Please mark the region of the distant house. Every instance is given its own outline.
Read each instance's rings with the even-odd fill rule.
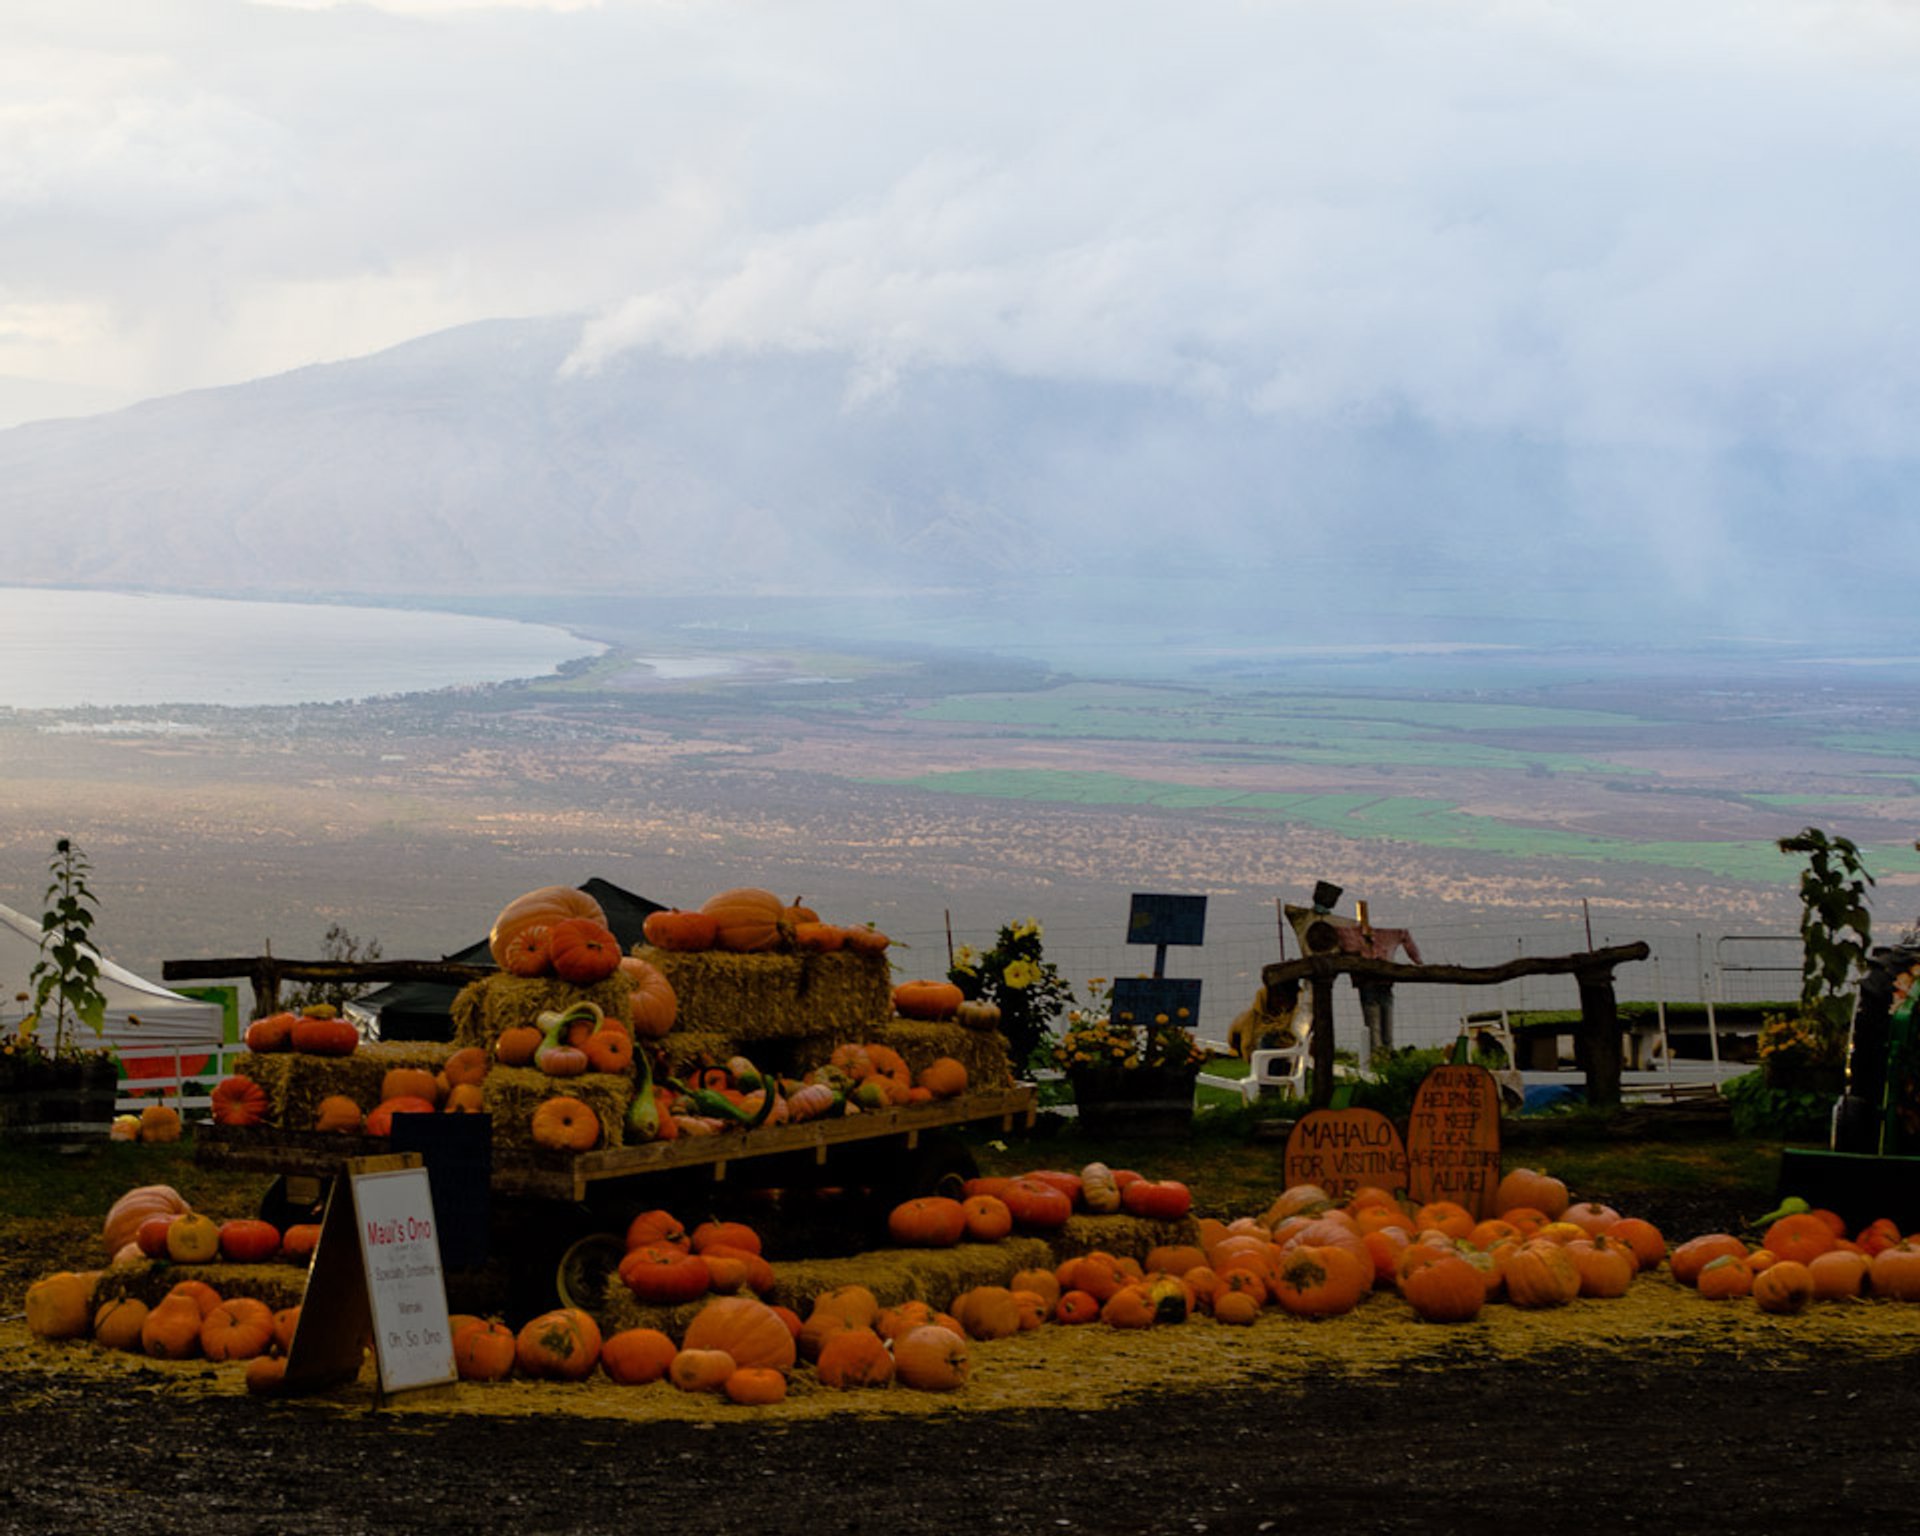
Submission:
[[[364,1023],[373,1038],[406,1041],[444,1041],[452,1039],[451,1005],[459,989],[447,983],[403,982],[381,987],[350,1005],[349,1012]],[[597,900],[624,952],[644,942],[642,930],[646,918],[664,906],[593,876],[577,888]],[[485,936],[465,948],[441,957],[447,961],[489,967],[494,966]]]

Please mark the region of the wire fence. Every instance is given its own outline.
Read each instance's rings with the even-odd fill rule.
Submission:
[[[1489,966],[1520,957],[1557,955],[1642,940],[1652,949],[1648,961],[1622,966],[1615,974],[1619,1000],[1693,1005],[1750,1004],[1795,999],[1799,990],[1801,942],[1796,934],[1728,934],[1661,920],[1638,922],[1612,915],[1605,923],[1576,909],[1512,921],[1435,923],[1411,929],[1423,959],[1431,963]],[[1290,931],[1283,943],[1274,906],[1218,903],[1209,908],[1204,945],[1167,949],[1165,974],[1202,980],[1202,999],[1195,1031],[1202,1039],[1224,1040],[1231,1020],[1254,1001],[1265,965],[1301,954]],[[1577,1009],[1577,987],[1571,976],[1524,978],[1495,986],[1402,985],[1394,993],[1395,1044],[1432,1048],[1452,1041],[1469,1012]],[[1083,998],[1090,981],[1153,974],[1154,948],[1123,942],[1124,914],[1106,928],[1047,923],[1044,930],[1045,955]],[[1358,1002],[1344,986],[1336,992],[1336,1027],[1343,1046],[1362,1039]],[[894,930],[922,960],[947,954],[945,932]]]

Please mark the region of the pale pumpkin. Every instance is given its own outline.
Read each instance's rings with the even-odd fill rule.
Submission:
[[[496,965],[508,971],[507,955],[509,943],[525,929],[550,928],[558,922],[573,918],[586,918],[599,924],[605,925],[605,914],[599,903],[585,892],[557,884],[525,893],[507,904],[496,918],[489,934],[489,948]]]

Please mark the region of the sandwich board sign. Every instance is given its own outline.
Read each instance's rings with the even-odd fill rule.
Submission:
[[[321,1390],[357,1378],[367,1342],[373,1347],[381,1395],[454,1383],[457,1379],[444,1282],[427,1171],[418,1152],[347,1160],[330,1193],[297,1327],[289,1349],[285,1380],[288,1391]]]

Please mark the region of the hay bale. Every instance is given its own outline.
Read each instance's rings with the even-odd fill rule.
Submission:
[[[505,1029],[535,1024],[541,1012],[562,1011],[581,1001],[594,1002],[605,1014],[624,1021],[628,1017],[631,986],[618,972],[591,987],[580,987],[552,978],[522,978],[500,972],[468,984],[455,998],[450,1010],[454,1025],[454,1045],[491,1048]]]
[[[495,1065],[481,1084],[483,1104],[493,1120],[493,1148],[496,1156],[564,1160],[568,1155],[538,1147],[532,1139],[531,1124],[534,1111],[545,1100],[563,1094],[578,1098],[594,1111],[601,1123],[602,1138],[596,1150],[623,1145],[625,1117],[633,1100],[634,1081],[627,1076],[591,1072],[568,1078],[556,1078],[533,1068],[514,1068]]]
[[[710,1063],[723,1065],[735,1052],[733,1039],[729,1036],[706,1031],[683,1031],[677,1028],[650,1045],[659,1053],[666,1076],[683,1078],[697,1067]]]
[[[302,1303],[309,1275],[308,1264],[276,1263],[191,1265],[144,1260],[117,1265],[102,1272],[95,1291],[95,1305],[112,1298],[135,1297],[153,1306],[176,1284],[189,1279],[204,1281],[225,1300],[253,1296],[275,1311]]]
[[[945,1311],[959,1294],[977,1285],[1004,1285],[1021,1269],[1052,1264],[1047,1243],[1039,1238],[1015,1237],[995,1244],[964,1244],[948,1249],[882,1249],[840,1258],[774,1261],[775,1288],[766,1300],[789,1307],[804,1318],[818,1296],[840,1286],[859,1284],[872,1291],[883,1307],[917,1299]],[[595,1314],[607,1331],[641,1326],[658,1328],[677,1339],[708,1298],[672,1307],[641,1303],[616,1274],[609,1276],[605,1308]]]
[[[1050,1234],[1049,1242],[1055,1263],[1097,1250],[1143,1262],[1154,1247],[1166,1245],[1198,1245],[1199,1233],[1198,1222],[1190,1216],[1173,1221],[1158,1221],[1124,1214],[1104,1215],[1074,1214],[1063,1227]]]
[[[828,1037],[838,1044],[864,1038],[892,1017],[891,974],[886,958],[841,952],[822,955],[733,954],[715,951],[688,953],[641,947],[634,953],[660,969],[673,987],[678,1005],[675,1029],[726,1036],[751,1053],[753,1042],[805,1036]]]
[[[1007,1086],[1014,1080],[1004,1037],[997,1031],[977,1031],[957,1024],[910,1021],[896,1018],[870,1038],[897,1051],[906,1061],[915,1077],[939,1057],[954,1057],[966,1067],[971,1088],[994,1089]]]
[[[352,1054],[341,1058],[299,1052],[249,1053],[238,1058],[234,1070],[258,1083],[268,1094],[273,1122],[289,1130],[310,1130],[319,1101],[332,1094],[343,1094],[357,1102],[365,1113],[379,1104],[381,1083],[388,1071],[396,1067],[412,1067],[438,1073],[454,1049],[443,1042],[378,1042],[361,1046]]]

